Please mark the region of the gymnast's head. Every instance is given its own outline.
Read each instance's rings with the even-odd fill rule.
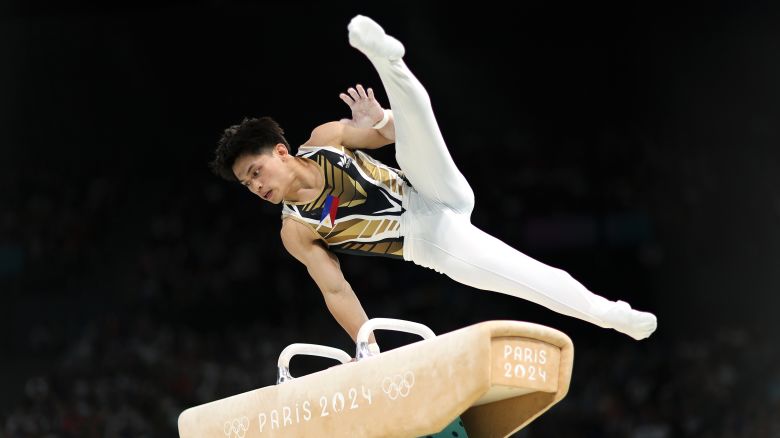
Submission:
[[[217,175],[228,181],[239,182],[256,195],[267,201],[277,204],[281,202],[294,177],[291,166],[295,161],[295,157],[289,153],[290,149],[281,127],[269,116],[259,118],[246,118],[239,124],[226,128],[216,148],[214,160],[209,163],[211,170]]]

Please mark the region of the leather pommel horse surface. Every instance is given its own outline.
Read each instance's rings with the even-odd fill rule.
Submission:
[[[437,434],[459,415],[470,438],[505,437],[524,427],[563,398],[568,391],[573,363],[573,346],[570,338],[560,331],[537,324],[514,321],[487,321],[362,359],[358,348],[358,362],[349,362],[301,377],[279,379],[282,383],[258,389],[187,409],[179,416],[179,430],[181,438],[342,437],[415,437]],[[335,358],[343,362],[345,353],[340,352]]]

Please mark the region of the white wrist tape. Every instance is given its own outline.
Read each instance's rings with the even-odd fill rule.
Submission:
[[[384,109],[383,112],[384,114],[382,119],[371,127],[374,129],[380,129],[385,126],[388,122],[392,113],[393,112],[389,109]]]
[[[378,344],[376,343],[369,343],[368,346],[369,351],[373,354],[371,355],[376,355],[380,354],[380,350]]]

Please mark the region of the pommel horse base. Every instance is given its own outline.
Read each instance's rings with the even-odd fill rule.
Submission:
[[[338,349],[308,344],[293,344],[285,350],[279,360],[279,384],[258,389],[187,409],[180,415],[178,423],[181,438],[341,437],[415,437],[436,435],[460,416],[469,438],[506,437],[526,426],[563,398],[568,391],[573,363],[573,346],[570,338],[560,331],[537,324],[514,321],[487,321],[438,336],[421,324],[380,318],[368,321],[359,332],[356,362],[350,362],[350,355]],[[420,334],[424,340],[373,356],[365,348],[370,333],[376,329],[396,329]],[[319,372],[295,378],[289,375],[289,360],[295,354],[324,355],[339,360],[342,364]]]

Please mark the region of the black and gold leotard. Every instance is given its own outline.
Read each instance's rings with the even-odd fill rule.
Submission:
[[[313,201],[306,203],[283,202],[282,218],[291,218],[310,227],[327,245],[329,250],[360,255],[374,255],[401,258],[403,254],[403,238],[400,234],[400,217],[403,212],[402,199],[408,183],[401,171],[386,165],[359,150],[352,150],[339,146],[301,146],[296,155],[313,160],[319,167],[325,179],[325,185],[319,196]]]

